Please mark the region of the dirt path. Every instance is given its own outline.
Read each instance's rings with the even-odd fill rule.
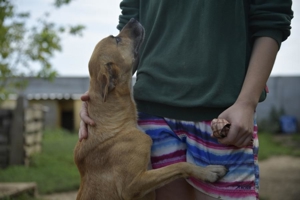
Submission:
[[[260,175],[261,179],[260,188],[260,196],[265,200],[300,200],[300,158],[291,157],[287,156],[281,156],[279,157],[273,157],[265,161],[260,162],[260,171],[261,169]]]
[[[260,175],[261,179],[260,188],[260,195],[263,200],[300,200],[300,158],[291,157],[287,156],[281,156],[279,157],[273,157],[264,161],[260,161],[260,171],[261,169]],[[68,192],[66,193],[62,193],[43,196],[43,200],[75,200],[77,192]]]
[[[74,200],[76,199],[77,191],[73,191],[75,192],[67,192],[54,194],[42,196],[42,199],[45,200]]]

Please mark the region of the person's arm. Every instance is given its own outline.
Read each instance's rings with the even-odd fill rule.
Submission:
[[[234,145],[239,147],[246,146],[251,141],[253,132],[253,116],[261,94],[265,86],[271,72],[277,53],[279,47],[277,43],[274,39],[267,37],[256,38],[253,49],[246,77],[241,91],[238,98],[233,106],[232,106],[220,115],[219,118],[223,118],[228,120],[232,124],[227,137],[219,140],[220,143],[230,145]]]
[[[258,103],[261,93],[265,87],[270,74],[274,64],[277,53],[279,48],[277,43],[274,39],[267,37],[256,38],[253,49],[247,73],[244,82],[242,89],[237,100],[237,103],[245,103],[251,106],[253,111],[254,111]]]
[[[293,17],[293,12],[291,8],[292,6],[292,0],[251,0],[249,14],[249,33],[252,39],[263,37],[269,37],[274,39],[277,43],[280,48],[281,43],[287,39],[290,35],[291,31],[291,21]]]
[[[119,17],[119,23],[117,27],[118,30],[121,30],[127,23],[131,18],[133,18],[137,20],[139,20],[139,4],[140,0],[124,0],[120,3],[121,13],[122,13]]]
[[[251,38],[254,42],[251,56],[247,72],[242,89],[235,103],[221,114],[220,114],[219,118],[224,118],[232,124],[226,138],[218,140],[220,143],[242,147],[248,145],[252,139],[253,131],[253,119],[255,110],[259,100],[259,98],[265,86],[272,69],[277,53],[282,41],[286,40],[290,33],[290,28],[291,20],[293,17],[293,11],[291,10],[292,2],[291,0],[252,0],[250,4],[249,17],[249,33]]]

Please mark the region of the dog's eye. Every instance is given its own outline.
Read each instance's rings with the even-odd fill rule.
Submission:
[[[121,42],[121,38],[117,37],[115,37],[116,42],[117,44]]]

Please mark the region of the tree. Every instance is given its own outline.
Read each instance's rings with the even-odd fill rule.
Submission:
[[[12,0],[0,0],[0,82],[0,103],[8,97],[8,94],[17,89],[24,89],[25,85],[24,78],[30,76],[51,79],[58,75],[57,73],[53,68],[50,61],[56,51],[57,52],[62,51],[61,40],[62,34],[80,35],[81,37],[84,26],[80,25],[69,26],[63,25],[58,25],[50,21],[49,20],[49,13],[45,13],[35,24],[29,27],[26,22],[30,19],[30,12],[18,12]],[[55,0],[53,6],[59,8],[64,5],[69,4],[72,0]],[[33,69],[31,66],[32,63],[39,63],[39,69]]]

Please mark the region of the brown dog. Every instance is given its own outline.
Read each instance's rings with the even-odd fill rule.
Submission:
[[[178,178],[184,178],[192,176],[205,181],[213,182],[224,176],[227,170],[222,166],[208,166],[204,168],[200,167],[184,162],[171,165],[163,168],[152,170],[147,170],[150,159],[151,138],[140,130],[137,125],[137,114],[136,107],[131,94],[131,87],[132,67],[136,62],[138,49],[143,39],[144,29],[136,20],[132,19],[128,23],[116,37],[110,36],[100,41],[96,46],[89,62],[90,81],[88,110],[90,117],[95,121],[96,127],[89,126],[89,135],[88,139],[78,142],[75,148],[74,157],[77,166],[81,176],[81,182],[77,200],[132,200],[137,199],[142,200],[155,199],[154,190]]]

